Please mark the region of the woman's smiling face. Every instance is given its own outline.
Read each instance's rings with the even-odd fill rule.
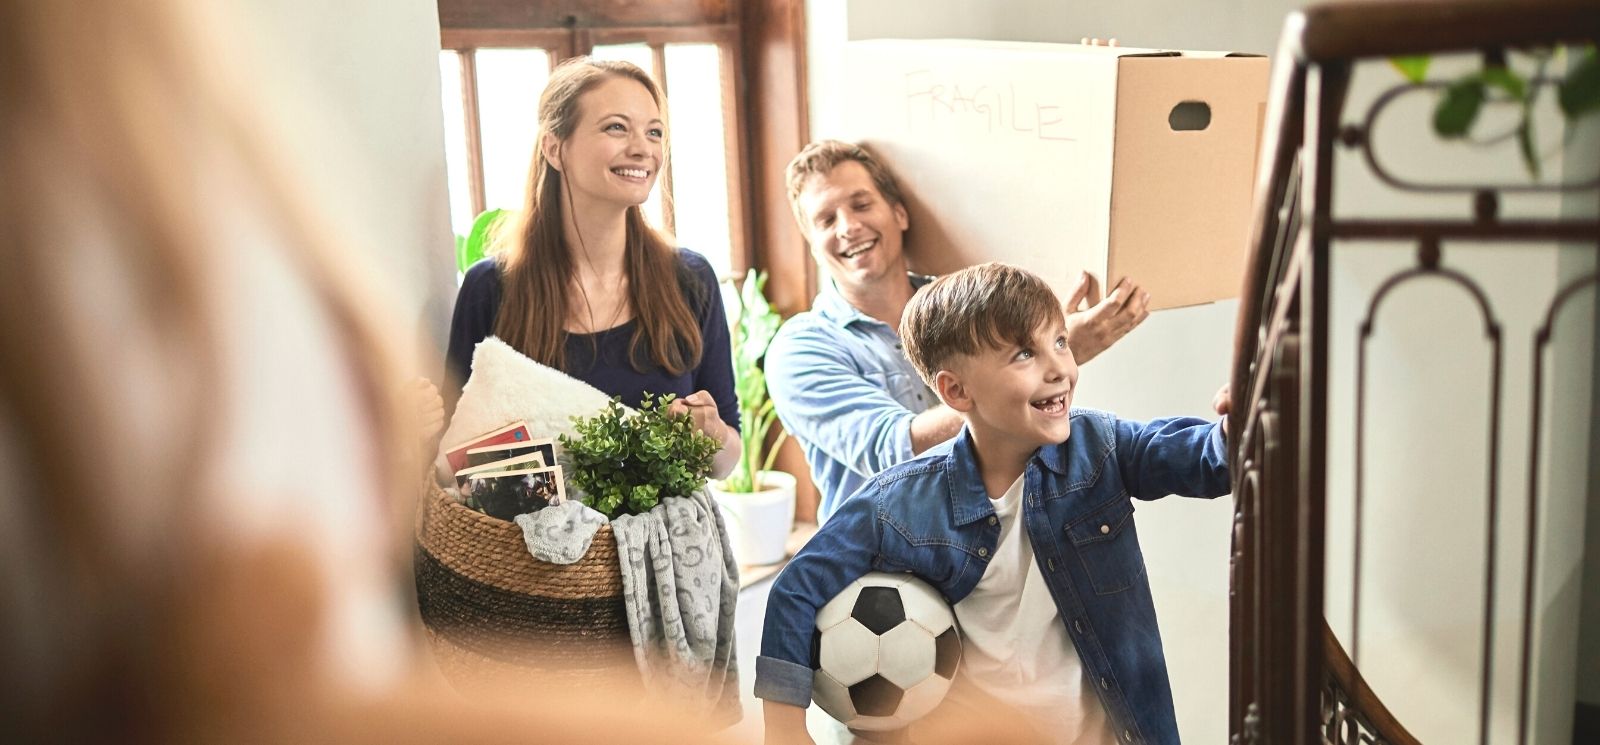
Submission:
[[[571,191],[574,204],[594,203],[624,207],[643,204],[657,180],[663,158],[666,131],[659,106],[644,85],[631,78],[612,76],[580,96],[578,122],[571,135],[560,141],[549,140],[545,155],[562,173],[565,184]]]

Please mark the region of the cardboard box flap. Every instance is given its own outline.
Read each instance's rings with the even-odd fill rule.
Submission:
[[[853,84],[844,90],[845,127],[835,136],[864,143],[895,174],[905,194],[910,221],[906,253],[914,271],[939,274],[984,261],[1007,261],[1034,270],[1065,294],[1085,269],[1111,284],[1130,275],[1151,292],[1153,309],[1168,308],[1237,296],[1247,234],[1255,150],[1266,93],[1267,60],[1218,53],[1034,43],[951,40],[874,40],[849,42],[846,53]]]
[[[1186,57],[1180,60],[1125,57],[1119,63],[1116,125],[1109,244],[1108,285],[1129,276],[1145,286],[1164,288],[1151,299],[1160,307],[1174,307],[1216,300],[1218,287],[1238,288],[1245,262],[1256,150],[1268,70],[1266,58]]]

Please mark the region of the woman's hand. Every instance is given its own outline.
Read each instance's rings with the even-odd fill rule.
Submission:
[[[407,389],[407,395],[410,400],[419,437],[425,448],[442,433],[445,424],[444,405],[438,388],[428,379],[420,377],[412,380]]]
[[[417,447],[416,454],[418,472],[425,474],[430,471],[432,462],[445,426],[444,406],[438,388],[426,378],[418,377],[405,384],[402,394],[402,424],[408,432],[415,435]]]
[[[722,421],[715,399],[706,390],[699,390],[684,397],[673,400],[669,405],[668,412],[672,414],[688,414],[692,419],[697,429],[721,443],[725,441],[727,431],[731,429]]]
[[[669,414],[686,414],[690,416],[697,429],[722,445],[713,462],[713,478],[722,478],[731,473],[741,453],[741,442],[737,431],[722,420],[715,400],[708,391],[700,390],[670,402],[668,409]]]

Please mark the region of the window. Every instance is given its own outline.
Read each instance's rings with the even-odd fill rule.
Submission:
[[[704,254],[722,277],[735,276],[753,263],[747,247],[744,193],[741,102],[737,93],[738,27],[723,22],[691,25],[602,28],[443,29],[440,59],[452,224],[458,234],[466,234],[475,215],[487,208],[518,209],[524,203],[538,117],[538,97],[556,63],[577,53],[632,62],[650,74],[668,95],[669,147],[665,168],[643,210],[652,223],[676,237],[677,243]],[[441,20],[449,1],[441,2]]]

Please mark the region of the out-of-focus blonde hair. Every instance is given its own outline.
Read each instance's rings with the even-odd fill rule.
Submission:
[[[222,84],[229,57],[197,30],[196,5],[182,0],[53,0],[0,3],[0,290],[0,459],[9,454],[0,501],[8,542],[0,557],[0,719],[19,741],[164,741],[177,735],[205,700],[204,689],[220,697],[231,681],[197,681],[198,670],[229,670],[232,653],[261,652],[216,622],[249,618],[228,595],[267,565],[232,553],[226,537],[205,534],[191,508],[204,500],[204,466],[217,457],[223,343],[232,334],[206,285],[229,250],[250,250],[219,241],[216,213],[224,209],[203,189],[211,163],[197,162],[196,151],[221,152],[251,188],[248,207],[328,320],[363,400],[355,403],[381,462],[367,478],[381,493],[403,495],[403,438],[390,393],[391,353],[372,316],[378,311],[355,272],[331,249],[336,239],[295,187],[247,110],[248,97]],[[154,361],[160,396],[113,363],[121,353],[102,341],[122,335]],[[295,605],[292,592],[278,620],[257,619],[258,639],[303,631],[310,608]],[[303,589],[316,581],[294,573],[296,558],[278,556],[279,576]],[[78,279],[85,263],[117,272],[111,287]],[[105,306],[129,313],[96,312],[106,290],[117,296]],[[295,642],[273,653],[295,660]],[[64,236],[62,226],[91,226]],[[74,242],[91,235],[97,246]]]
[[[560,680],[526,682],[531,690],[505,690],[518,706],[470,705],[445,688],[414,647],[400,645],[402,679],[380,689],[355,689],[328,676],[329,651],[317,645],[331,578],[305,539],[277,535],[251,542],[209,532],[196,513],[213,486],[194,475],[226,455],[217,415],[238,394],[224,375],[226,353],[250,343],[208,283],[238,262],[219,262],[231,250],[278,250],[315,309],[354,380],[356,423],[327,424],[308,410],[305,427],[354,427],[341,435],[370,441],[380,461],[357,479],[371,493],[394,494],[393,521],[409,528],[415,490],[407,477],[416,434],[398,423],[393,357],[378,321],[381,308],[348,257],[331,250],[356,245],[330,233],[267,133],[257,130],[247,91],[230,69],[226,35],[198,19],[218,8],[204,0],[0,1],[0,319],[0,678],[0,716],[7,737],[18,742],[221,743],[336,742],[340,743],[707,742],[704,726],[649,704],[631,704],[623,717],[606,689],[565,690]],[[214,210],[239,210],[271,234],[247,248],[217,241]],[[409,566],[379,562],[390,569],[395,613],[403,613]],[[120,370],[110,362],[127,356],[133,339],[151,370]],[[245,187],[221,205],[207,188],[219,178]],[[98,293],[111,293],[120,317],[105,314]],[[94,264],[93,282],[80,278],[80,264]],[[272,432],[278,443],[295,432]]]

